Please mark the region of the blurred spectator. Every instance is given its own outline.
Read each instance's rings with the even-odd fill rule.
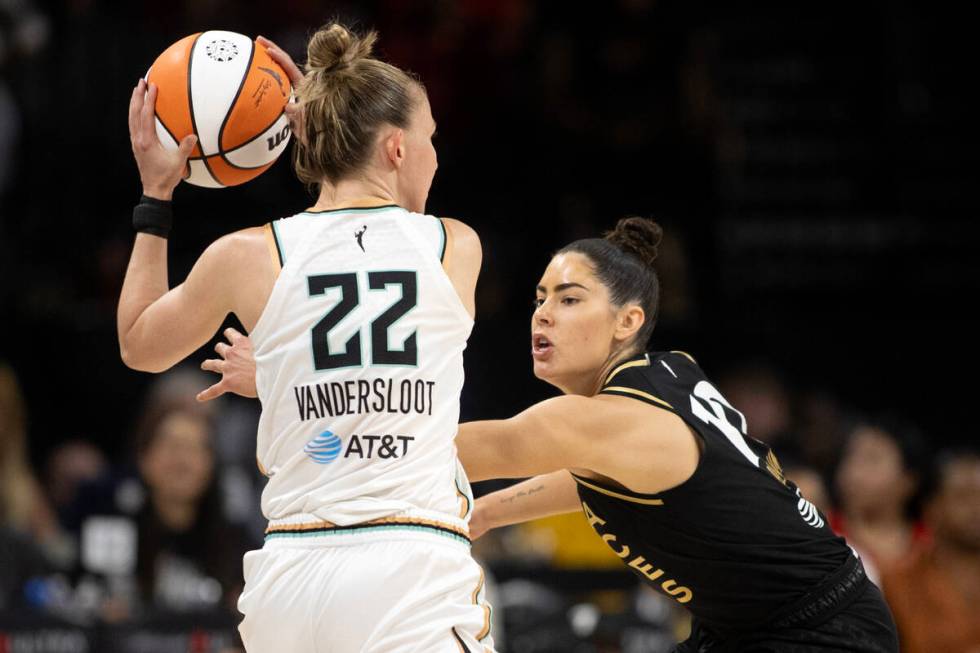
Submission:
[[[719,382],[719,388],[730,403],[743,413],[747,422],[750,435],[772,447],[778,456],[796,453],[790,447],[789,433],[792,426],[792,413],[789,393],[781,376],[775,369],[763,363],[745,363],[735,368],[722,376]]]
[[[182,399],[150,401],[136,433],[136,458],[141,484],[128,479],[116,480],[107,489],[101,482],[78,498],[91,512],[81,520],[82,564],[84,572],[104,577],[102,616],[116,622],[142,610],[189,611],[221,607],[233,609],[242,585],[241,559],[251,545],[242,530],[225,518],[216,474],[213,421],[207,412]]]
[[[29,464],[26,442],[26,421],[25,406],[20,386],[12,369],[0,362],[0,526],[19,532],[29,537],[41,546],[50,562],[63,566],[69,564],[73,554],[71,545],[62,533],[53,512],[48,504]]]
[[[808,391],[797,402],[799,421],[796,431],[799,435],[800,456],[802,460],[813,466],[826,478],[831,477],[847,436],[845,425],[844,411],[838,399],[832,393],[825,390]]]
[[[259,472],[255,456],[255,441],[261,408],[257,401],[234,396],[224,396],[203,403],[196,400],[196,395],[218,380],[215,376],[204,372],[189,364],[183,364],[155,378],[148,389],[146,403],[148,413],[156,406],[178,407],[192,413],[201,413],[210,419],[215,429],[211,437],[215,466],[219,477],[217,482],[222,500],[222,512],[229,521],[244,527],[253,539],[261,539],[267,523],[260,509],[260,495],[266,478]]]
[[[216,483],[212,422],[199,411],[162,406],[147,414],[138,436],[138,467],[148,490],[148,500],[137,517],[139,546],[136,571],[141,594],[158,605],[174,609],[184,609],[218,604],[223,598],[227,606],[233,607],[242,584],[241,560],[248,546],[242,533],[224,519]]]
[[[924,439],[914,427],[889,417],[857,424],[851,431],[836,473],[835,481],[839,499],[839,511],[831,516],[831,524],[836,532],[846,537],[848,541],[861,555],[873,578],[875,569],[879,572],[896,563],[909,553],[915,543],[925,538],[925,529],[918,519],[919,507],[926,474],[928,470],[927,449]]]
[[[0,196],[1,198],[16,166],[14,156],[21,127],[20,112],[7,84],[8,73],[14,66],[19,58],[32,56],[41,51],[47,42],[50,29],[47,17],[39,11],[30,0],[0,0]]]
[[[102,452],[93,444],[84,440],[77,439],[65,442],[55,447],[48,457],[46,468],[46,487],[48,496],[61,524],[66,527],[67,512],[76,504],[78,490],[82,485],[96,481],[108,472],[108,464]]]
[[[912,557],[884,576],[884,591],[897,623],[903,652],[908,653],[975,653],[980,650],[980,449],[975,447],[950,452],[941,457],[937,491],[928,503],[924,518],[934,535],[931,545],[920,547]]]

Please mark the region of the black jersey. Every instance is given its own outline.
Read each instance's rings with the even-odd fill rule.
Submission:
[[[839,570],[853,555],[847,544],[830,529],[825,518],[784,476],[776,458],[766,445],[748,436],[745,417],[722,396],[691,357],[682,352],[650,353],[619,365],[606,380],[600,393],[634,398],[679,415],[698,436],[702,445],[698,467],[689,479],[675,488],[647,496],[575,476],[586,517],[598,534],[629,567],[651,586],[687,607],[696,618],[720,628],[740,630],[764,623],[779,609],[801,598]]]

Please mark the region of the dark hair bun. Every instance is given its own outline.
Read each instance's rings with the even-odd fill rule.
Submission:
[[[308,70],[326,73],[338,72],[347,68],[360,59],[366,59],[370,57],[378,34],[372,30],[362,37],[357,35],[339,23],[331,23],[317,31],[310,40],[307,49],[307,66]]]
[[[603,235],[605,239],[625,252],[635,255],[645,264],[652,267],[658,255],[658,246],[662,240],[663,232],[661,227],[654,220],[638,217],[627,217],[619,220],[615,228]]]

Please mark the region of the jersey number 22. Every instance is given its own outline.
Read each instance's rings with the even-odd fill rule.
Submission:
[[[345,343],[343,352],[334,353],[330,351],[328,339],[330,331],[334,328],[360,304],[360,298],[357,275],[353,273],[308,276],[309,297],[325,294],[328,288],[340,288],[341,300],[313,327],[311,335],[314,366],[317,371],[363,365],[360,329]],[[388,329],[417,305],[417,276],[415,271],[376,271],[367,273],[368,291],[386,290],[390,286],[396,285],[401,287],[401,297],[370,324],[371,342],[371,365],[416,366],[418,357],[417,348],[417,335],[415,331],[405,339],[400,350],[390,348]]]

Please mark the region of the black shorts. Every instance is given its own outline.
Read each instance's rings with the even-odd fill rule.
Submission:
[[[841,652],[866,653],[898,653],[899,649],[897,631],[890,612],[879,589],[867,580],[858,596],[844,608],[823,621],[797,626],[761,629],[756,632],[720,639],[707,633],[695,619],[690,638],[676,647],[673,653],[820,653]]]

